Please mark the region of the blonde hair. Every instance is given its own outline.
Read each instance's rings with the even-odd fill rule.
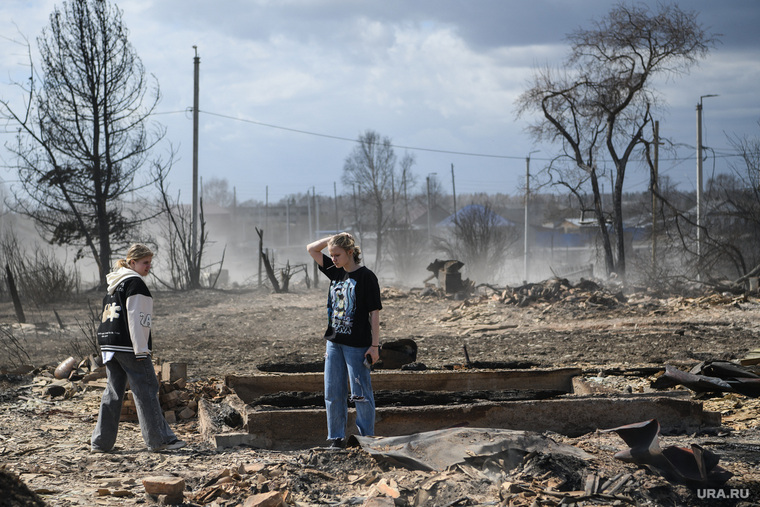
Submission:
[[[354,238],[350,233],[342,232],[331,237],[328,242],[328,246],[337,246],[344,249],[348,253],[352,251],[354,262],[358,264],[361,262],[361,249],[356,243]]]
[[[114,269],[125,267],[129,268],[129,262],[133,260],[138,261],[147,257],[153,257],[154,254],[147,245],[139,243],[134,243],[129,248],[126,255],[126,258],[117,260]]]

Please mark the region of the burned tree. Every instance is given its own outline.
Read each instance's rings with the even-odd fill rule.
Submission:
[[[651,275],[661,284],[664,280],[664,271],[677,272],[679,277],[690,278],[699,273],[701,282],[728,290],[744,290],[744,286],[750,278],[757,277],[760,272],[760,137],[726,135],[735,153],[728,163],[729,172],[718,174],[707,182],[705,197],[705,214],[702,225],[697,223],[694,205],[694,195],[676,191],[667,184],[669,177],[660,178],[661,185],[650,189],[658,204],[656,211],[659,225],[655,233],[667,240],[658,244],[658,257],[667,259],[670,264],[666,269],[656,268]],[[702,251],[700,255],[697,249],[697,231],[700,226],[702,233]],[[647,153],[647,161],[652,168],[651,149]],[[687,268],[678,269],[682,265]]]
[[[659,5],[657,12],[651,12],[647,5],[630,6],[621,3],[614,7],[605,18],[594,23],[591,29],[580,29],[567,36],[571,46],[570,54],[559,73],[548,69],[537,71],[529,88],[518,99],[520,115],[536,112],[538,116],[529,129],[535,140],[556,143],[562,147],[548,170],[550,174],[577,196],[583,195],[581,189],[590,186],[593,199],[592,208],[598,223],[603,245],[607,272],[625,273],[625,246],[623,230],[622,197],[626,171],[634,151],[642,144],[647,126],[652,123],[652,111],[657,105],[657,95],[650,82],[658,75],[683,73],[705,56],[716,41],[698,24],[696,13],[683,11],[675,5]],[[605,153],[614,166],[614,179],[612,191],[612,211],[608,216],[602,208],[599,161]],[[615,243],[614,253],[608,226],[610,222]],[[572,179],[567,177],[570,167],[576,170]]]
[[[160,216],[159,224],[164,242],[165,253],[162,257],[167,266],[169,275],[169,280],[159,279],[161,283],[169,288],[183,290],[201,288],[200,282],[205,250],[208,242],[208,234],[203,209],[203,197],[199,202],[200,214],[199,219],[200,231],[197,250],[193,250],[192,225],[191,210],[179,202],[179,193],[175,199],[170,194],[167,179],[169,172],[166,165],[156,161],[153,174],[159,194],[158,210],[156,214]],[[215,278],[218,278],[223,262],[223,255]]]
[[[415,179],[411,169],[415,162],[414,154],[405,154],[400,163],[401,173],[401,180],[398,186],[397,196],[392,201],[392,222],[386,235],[388,239],[387,243],[390,256],[397,279],[402,280],[408,280],[421,269],[428,249],[427,238],[427,233],[414,228],[411,222],[409,188],[414,187]]]
[[[475,281],[485,282],[492,281],[499,273],[502,268],[504,259],[508,256],[510,249],[516,244],[520,237],[513,224],[493,211],[489,202],[482,204],[472,204],[464,207],[454,215],[455,219],[448,225],[452,227],[452,233],[444,237],[435,238],[436,247],[452,258],[463,262],[469,274]]]
[[[760,137],[746,137],[729,136],[728,141],[739,155],[738,161],[729,163],[730,173],[718,175],[708,183],[706,226],[704,230],[705,246],[702,266],[708,278],[715,280],[730,276],[738,286],[750,277],[757,276],[760,272]]]
[[[358,144],[347,158],[344,165],[344,182],[347,186],[356,188],[363,208],[362,212],[371,216],[374,223],[374,231],[376,235],[376,247],[375,270],[381,265],[384,245],[384,235],[389,224],[395,220],[395,203],[398,190],[396,186],[396,155],[389,137],[382,138],[376,131],[368,130],[358,138]],[[413,157],[407,155],[402,162],[404,179],[414,162]]]
[[[7,99],[0,100],[1,115],[20,130],[16,144],[7,146],[15,156],[21,191],[16,193],[15,210],[31,217],[49,242],[79,247],[78,256],[84,257],[87,250],[98,266],[101,287],[105,285],[113,250],[128,243],[140,218],[138,212],[128,209],[123,198],[140,187],[135,178],[149,156],[150,150],[165,136],[164,128],[148,124],[160,97],[158,85],[147,80],[142,63],[129,42],[121,11],[104,0],[72,0],[52,12],[49,24],[38,39],[40,59],[40,73],[32,66],[29,81],[17,84],[26,96],[24,109],[20,110]]]

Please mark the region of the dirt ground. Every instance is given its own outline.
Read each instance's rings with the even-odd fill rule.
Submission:
[[[44,394],[53,367],[69,356],[90,353],[87,331],[92,325],[92,308],[99,308],[101,294],[82,294],[72,301],[52,306],[25,309],[27,324],[18,325],[12,303],[0,303],[0,324],[4,330],[0,382],[0,471],[15,477],[49,505],[132,505],[153,502],[145,494],[141,479],[151,475],[174,475],[186,479],[186,505],[253,505],[252,495],[280,491],[289,505],[355,505],[394,497],[397,505],[558,505],[562,502],[591,505],[760,505],[760,405],[757,399],[733,393],[702,397],[705,410],[721,412],[723,427],[699,434],[661,436],[661,445],[700,445],[720,455],[720,465],[734,475],[723,487],[708,490],[674,484],[644,468],[612,458],[614,453],[627,447],[615,433],[595,433],[573,438],[551,435],[557,441],[583,449],[594,457],[580,469],[577,464],[530,460],[497,478],[467,469],[427,472],[384,466],[358,447],[337,451],[318,448],[279,452],[241,446],[217,452],[201,435],[196,417],[171,425],[190,446],[174,453],[150,453],[144,450],[136,423],[123,422],[115,454],[89,455],[89,440],[102,390],[88,387],[61,398]],[[433,289],[383,287],[381,342],[412,338],[418,345],[417,363],[432,369],[487,362],[519,364],[522,368],[580,367],[586,380],[623,392],[643,392],[666,363],[687,370],[704,360],[737,361],[760,347],[760,299],[710,293],[668,297],[631,289],[547,283],[520,291],[482,286],[466,297],[454,297]],[[155,361],[187,362],[189,387],[195,393],[221,392],[225,374],[254,375],[262,365],[320,362],[324,349],[326,289],[324,282],[318,288],[293,285],[289,294],[274,294],[267,290],[206,290],[178,293],[156,291],[153,325]],[[618,495],[581,495],[589,476],[601,481],[625,478]],[[37,368],[24,376],[9,370],[23,362]],[[28,357],[7,346],[11,336]],[[563,482],[576,496],[555,492]]]

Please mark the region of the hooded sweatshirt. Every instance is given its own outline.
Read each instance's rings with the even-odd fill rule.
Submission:
[[[153,302],[151,294],[141,275],[129,268],[123,267],[107,274],[108,290],[103,302],[103,311],[101,321],[97,333],[99,344],[102,352],[110,358],[112,352],[126,352],[133,353],[138,358],[144,358],[150,356],[152,349],[151,324]]]

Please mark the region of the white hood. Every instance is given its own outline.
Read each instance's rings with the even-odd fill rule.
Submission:
[[[106,277],[108,285],[108,294],[112,294],[116,288],[121,282],[127,278],[132,277],[141,277],[141,275],[135,271],[129,268],[125,267],[121,267],[115,271],[110,272]]]

